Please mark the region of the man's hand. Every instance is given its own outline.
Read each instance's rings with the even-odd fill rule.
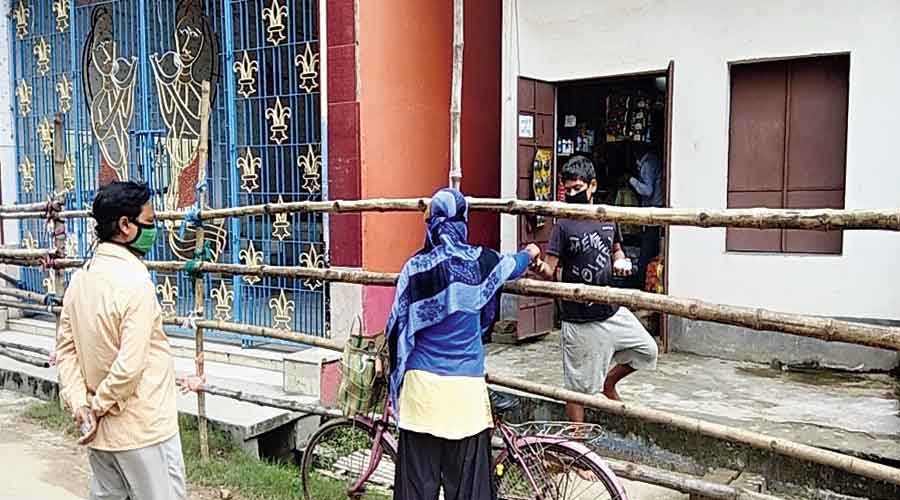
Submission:
[[[531,243],[526,246],[524,250],[528,253],[531,260],[533,262],[541,255],[541,251],[540,247],[533,243]]]
[[[73,418],[81,433],[81,437],[78,441],[78,445],[85,445],[91,442],[96,436],[99,421],[96,415],[90,407],[86,406],[83,406],[75,410]]]
[[[613,274],[616,276],[626,277],[633,274],[633,267],[632,263],[630,259],[626,258],[622,252],[617,252],[616,256],[619,257],[614,259],[613,266]]]
[[[190,392],[200,392],[203,386],[206,382],[206,376],[187,375],[176,378],[176,385],[182,394],[186,394]]]

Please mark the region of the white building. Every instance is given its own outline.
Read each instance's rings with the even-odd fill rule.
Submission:
[[[900,59],[900,3],[890,0],[855,2],[823,0],[717,2],[706,0],[638,0],[628,2],[505,0],[503,25],[502,140],[502,197],[522,196],[520,163],[523,156],[517,116],[553,112],[555,145],[565,131],[563,106],[579,106],[589,114],[594,103],[564,103],[573,91],[590,101],[589,85],[613,87],[641,79],[622,79],[627,75],[649,75],[650,80],[671,75],[664,118],[672,132],[669,146],[661,129],[657,141],[666,164],[669,206],[715,208],[750,206],[880,208],[900,206],[900,172],[889,153],[900,130],[900,73],[891,62]],[[900,309],[900,235],[888,232],[848,231],[841,237],[771,233],[766,236],[743,234],[726,244],[725,229],[671,228],[665,267],[668,274],[667,294],[792,312],[873,320],[897,320]],[[890,368],[897,365],[897,354],[847,346],[837,346],[798,337],[760,333],[673,319],[669,325],[669,348],[758,360],[813,361],[855,368]],[[532,109],[520,102],[523,78],[538,81],[536,93],[556,91],[552,108]],[[508,250],[529,237],[513,217],[502,220],[502,245]],[[784,115],[772,103],[784,100]],[[612,109],[605,101],[595,109]],[[774,148],[770,142],[783,133]],[[839,143],[845,133],[846,149]]]

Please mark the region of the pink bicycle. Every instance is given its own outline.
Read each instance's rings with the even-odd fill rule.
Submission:
[[[602,459],[582,442],[584,438],[574,436],[588,436],[596,426],[555,422],[534,422],[518,425],[506,424],[501,416],[518,407],[518,398],[491,391],[491,400],[495,422],[494,441],[503,441],[494,461],[494,474],[499,498],[503,500],[575,500],[580,499],[627,500],[626,493],[615,475]],[[311,438],[303,456],[302,469],[302,486],[305,500],[328,498],[369,499],[390,499],[394,477],[394,465],[397,455],[397,441],[393,415],[389,408],[384,414],[370,417],[339,418],[328,421]]]

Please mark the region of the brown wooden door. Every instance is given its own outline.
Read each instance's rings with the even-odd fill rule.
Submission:
[[[537,148],[549,148],[554,151],[555,129],[556,120],[554,115],[556,94],[555,85],[526,78],[519,78],[518,85],[519,117],[531,117],[533,121],[533,134],[529,137],[518,137],[517,199],[532,199],[532,165]],[[552,299],[525,297],[518,297],[517,336],[521,339],[550,332],[554,325],[555,305]],[[545,249],[550,237],[553,221],[549,218],[545,220],[545,226],[534,232],[525,217],[519,217],[518,241],[520,248],[528,243],[536,243]]]

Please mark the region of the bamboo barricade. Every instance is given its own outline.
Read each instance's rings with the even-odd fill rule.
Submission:
[[[451,84],[450,121],[450,156],[449,187],[459,190],[463,174],[461,163],[461,120],[464,49],[464,0],[453,0],[453,42]]]
[[[753,432],[662,411],[639,405],[623,403],[511,377],[488,375],[487,380],[491,384],[562,401],[571,401],[607,413],[670,426],[692,433],[740,444],[788,457],[830,467],[856,475],[893,484],[900,484],[900,470],[862,459]],[[209,320],[196,320],[197,326],[242,334],[288,340],[339,352],[344,348],[339,342],[300,333],[264,327]],[[309,410],[315,414],[322,414],[322,410],[298,403],[219,388],[206,384],[203,389],[210,387],[213,394],[263,405],[303,412]],[[164,320],[168,325],[180,325],[190,322],[191,318],[177,317]],[[19,359],[25,356],[0,347],[0,354]],[[33,365],[34,358],[29,356],[27,362]],[[637,478],[641,471],[635,470],[633,472]],[[745,498],[740,496],[720,498]],[[284,403],[297,406],[283,406]]]
[[[18,259],[25,260],[39,260],[44,259],[58,254],[56,250],[37,248],[33,249],[27,248],[0,248],[0,259],[7,259],[13,261]]]
[[[505,284],[503,290],[507,293],[578,301],[625,305],[630,308],[648,310],[680,316],[696,320],[708,321],[744,327],[759,331],[772,330],[799,336],[815,338],[830,342],[842,342],[900,351],[900,327],[893,327],[839,320],[829,318],[781,312],[760,308],[719,304],[698,300],[618,288],[570,284],[527,279],[521,279]],[[359,284],[394,286],[398,274],[334,268],[315,268],[280,266],[249,266],[237,264],[204,263],[197,264],[197,269],[204,272],[243,276],[299,278]],[[147,266],[150,270],[169,272],[184,271],[185,263],[174,261],[147,261]],[[63,267],[78,267],[84,262],[76,259],[59,259],[57,265]]]
[[[746,489],[703,480],[699,478],[633,463],[609,459],[604,457],[604,459],[617,476],[634,481],[657,485],[685,493],[693,495],[699,495],[704,499],[731,500],[783,500],[783,499],[766,494],[751,491]]]
[[[761,229],[793,229],[827,231],[848,230],[877,230],[900,231],[900,208],[875,209],[774,209],[762,208],[740,209],[700,209],[678,208],[624,207],[605,205],[577,205],[560,202],[545,202],[510,199],[468,198],[470,210],[491,212],[512,215],[541,215],[549,217],[602,220],[626,224],[686,226],[705,228],[723,227]],[[330,213],[334,214],[358,212],[424,212],[430,202],[430,197],[397,199],[378,198],[359,200],[343,200],[270,203],[237,207],[203,210],[198,216],[203,220],[285,213]],[[0,219],[43,218],[44,211],[6,212],[0,210]],[[182,220],[186,214],[176,211],[162,211],[157,213],[158,220]],[[89,217],[89,210],[70,210],[59,212],[63,219]]]
[[[198,153],[198,161],[200,172],[197,178],[201,183],[205,181],[205,176],[208,152],[210,101],[210,81],[203,81],[201,93],[200,112],[200,141]],[[197,392],[198,414],[198,424],[200,443],[201,459],[206,462],[209,458],[208,426],[207,422],[205,393]],[[194,279],[194,294],[195,316],[202,319],[205,315],[205,275],[198,272]],[[197,325],[195,329],[195,353],[196,373],[197,377],[203,377],[205,371],[203,354],[204,349],[203,326]],[[205,237],[202,219],[196,228],[195,237],[195,259],[200,258],[204,253],[204,247]],[[198,189],[197,198],[197,207],[201,208],[205,206],[207,198],[205,189]],[[187,224],[186,220],[181,224]]]

